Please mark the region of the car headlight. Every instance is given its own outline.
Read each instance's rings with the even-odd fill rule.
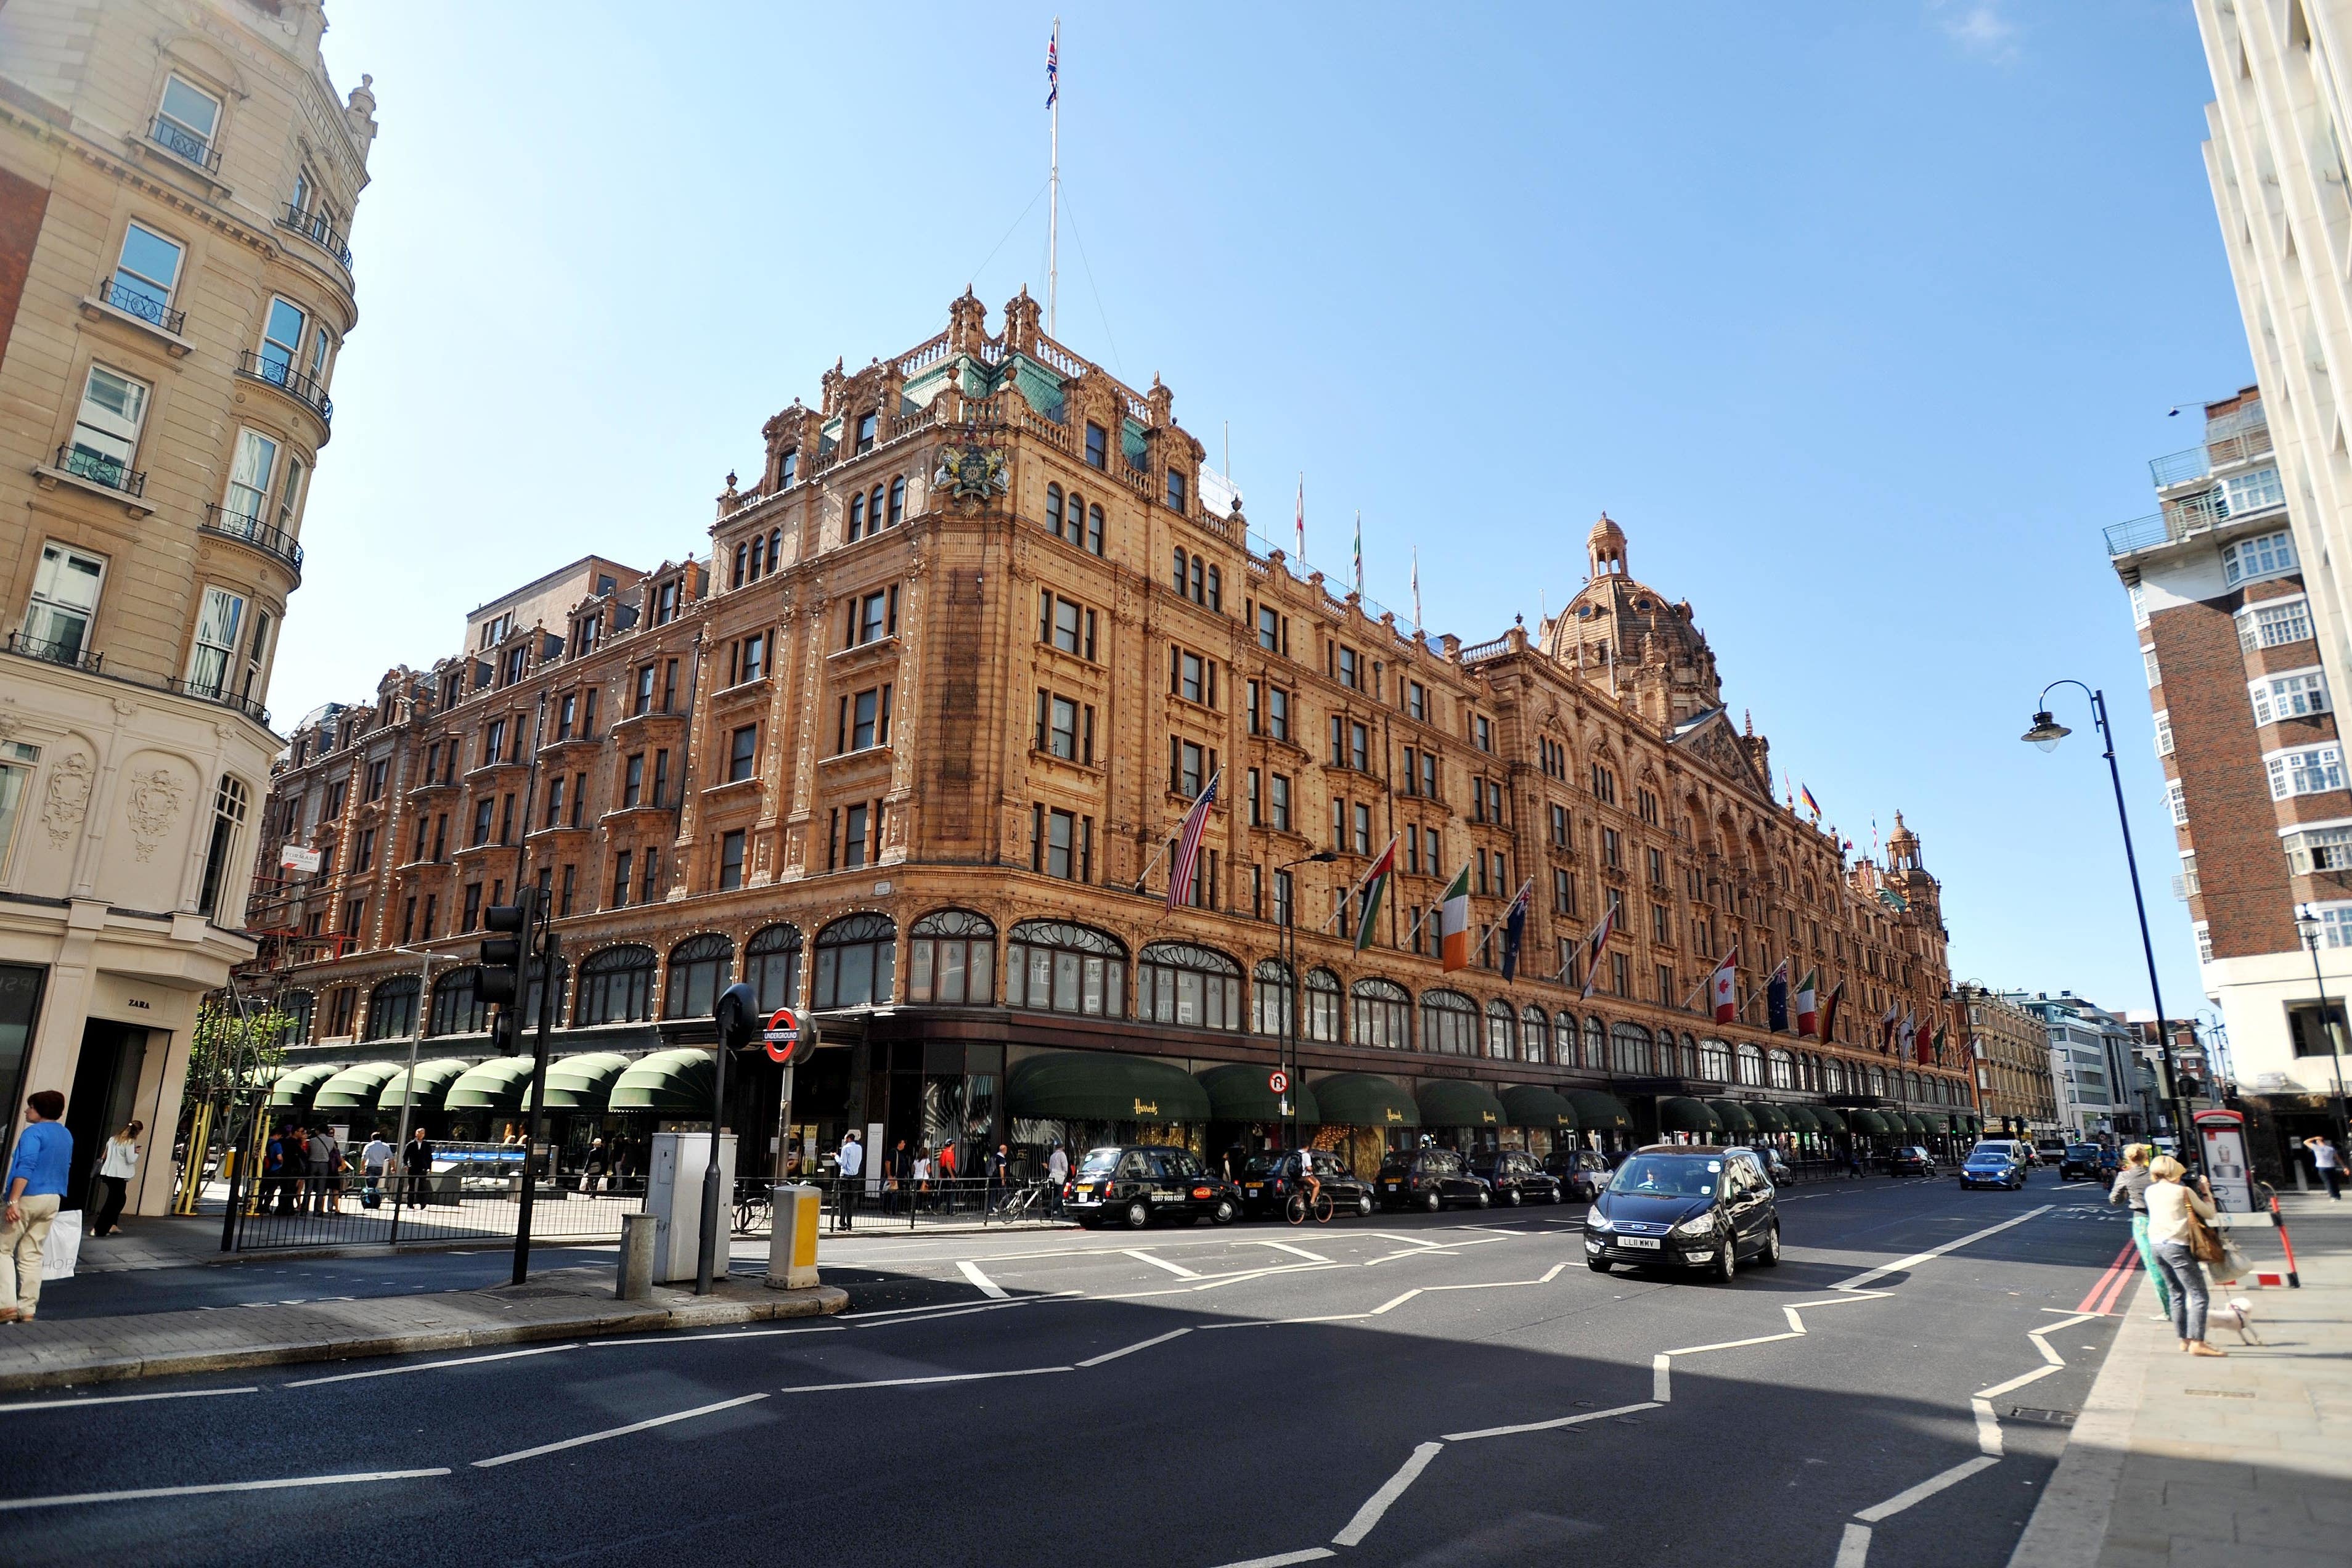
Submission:
[[[1607,1215],[1596,1212],[1589,1212],[1585,1218],[1584,1226],[1588,1232],[1605,1233],[1612,1231],[1614,1227]]]
[[[1711,1211],[1701,1213],[1673,1226],[1673,1234],[1678,1237],[1693,1238],[1713,1237],[1717,1228],[1716,1217]]]

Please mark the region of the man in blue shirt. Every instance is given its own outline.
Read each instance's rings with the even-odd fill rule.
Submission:
[[[42,1281],[44,1244],[61,1203],[71,1163],[71,1136],[61,1124],[66,1103],[62,1093],[45,1089],[27,1097],[27,1121],[18,1134],[5,1182],[5,1209],[0,1212],[0,1324],[34,1319]]]

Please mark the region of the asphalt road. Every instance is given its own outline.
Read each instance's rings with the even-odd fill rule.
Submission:
[[[2083,1315],[2129,1237],[2095,1186],[2058,1187],[2044,1175],[2021,1194],[1959,1193],[1951,1183],[1796,1189],[1782,1194],[1786,1261],[1727,1286],[1587,1269],[1573,1208],[1187,1229],[827,1242],[827,1279],[850,1286],[853,1311],[832,1321],[103,1386],[0,1403],[0,1531],[10,1562],[230,1563],[281,1550],[344,1563],[758,1563],[1273,1564],[1322,1561],[1458,1567],[1536,1561],[2000,1568],[2053,1468],[2065,1432],[2035,1413],[2079,1409],[2112,1337],[2113,1319]]]

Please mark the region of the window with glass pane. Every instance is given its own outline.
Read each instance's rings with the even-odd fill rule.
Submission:
[[[300,309],[282,298],[272,297],[266,317],[258,356],[265,377],[283,385],[300,358],[307,318]]]
[[[2257,724],[2267,724],[2295,717],[2306,717],[2330,710],[2324,672],[2315,669],[2271,677],[2251,684],[2250,691]]]
[[[895,995],[896,925],[887,916],[868,913],[851,916],[833,923],[819,933],[815,944],[814,1007],[826,1009],[889,1003]]]
[[[163,326],[169,312],[184,256],[183,247],[134,222],[127,227],[108,302],[154,324]]]
[[[1515,1021],[1512,1007],[1507,1003],[1497,1000],[1488,1003],[1486,1011],[1486,1054],[1492,1058],[1509,1059],[1516,1055]]]
[[[247,816],[248,797],[245,785],[233,776],[223,774],[216,790],[213,821],[199,892],[198,912],[209,916],[219,914],[233,867],[238,863],[237,838]],[[0,857],[5,855],[6,840],[5,835],[0,835]],[[363,847],[371,843],[366,834],[362,836]]]
[[[1008,1006],[1100,1016],[1124,1016],[1125,948],[1116,938],[1092,928],[1059,921],[1032,921],[1014,925],[1008,937],[1005,999]]]
[[[40,753],[36,746],[19,742],[0,742],[0,879],[9,872],[14,836],[25,796]]]
[[[278,444],[270,437],[248,429],[240,431],[223,509],[222,525],[231,531],[248,534],[264,524],[279,455]]]
[[[1541,1063],[1545,1058],[1545,1049],[1549,1031],[1545,1016],[1539,1008],[1530,1007],[1525,1009],[1520,1018],[1519,1041],[1524,1061]]]
[[[2226,514],[2232,517],[2284,503],[2284,490],[2279,470],[2273,466],[2230,478],[2224,481],[2227,500]],[[2269,536],[2273,539],[2284,539],[2286,535]]]
[[[1731,1077],[1731,1058],[1728,1045],[1718,1039],[1705,1039],[1699,1043],[1699,1069],[1701,1077],[1716,1081],[1727,1082]]]
[[[1479,1012],[1470,998],[1451,991],[1432,989],[1422,995],[1423,1039],[1424,1050],[1440,1054],[1474,1055]]]
[[[2238,614],[2241,647],[2250,651],[2259,647],[2271,647],[2312,638],[2313,632],[2306,597],[2299,595],[2292,598],[2256,605]]]
[[[370,993],[364,1027],[364,1037],[370,1041],[405,1037],[415,1033],[421,984],[417,975],[398,975],[378,983]]]
[[[1411,1048],[1411,995],[1402,986],[1386,979],[1374,977],[1359,980],[1349,988],[1349,1039],[1354,1045],[1402,1050]]]
[[[747,837],[745,830],[738,829],[723,834],[721,839],[719,884],[719,890],[738,889],[742,886]]]
[[[1580,1065],[1578,1023],[1571,1014],[1562,1013],[1557,1016],[1553,1029],[1553,1046],[1555,1065],[1572,1068]]]
[[[946,910],[924,916],[910,927],[908,1001],[915,1003],[984,1005],[992,1003],[996,929],[986,917],[971,910]]]
[[[187,674],[187,686],[200,694],[217,697],[224,692],[231,662],[236,658],[248,602],[242,596],[214,585],[205,588]]]
[[[1291,826],[1291,781],[1286,775],[1272,774],[1269,778],[1269,803],[1271,826],[1276,830],[1288,831]]]
[[[1161,942],[1144,947],[1138,962],[1139,1018],[1188,1027],[1217,1029],[1241,1029],[1240,966],[1223,954],[1189,943]]]
[[[665,995],[665,1016],[670,1017],[705,1017],[710,1016],[718,996],[730,982],[733,954],[732,942],[722,934],[706,932],[690,938],[676,946],[670,953]]]
[[[644,1021],[651,1016],[652,986],[656,964],[654,950],[635,943],[601,950],[581,963],[573,1010],[574,1026],[611,1023]]]
[[[26,617],[26,637],[37,656],[68,661],[79,658],[88,645],[105,567],[103,560],[51,542],[43,548]]]
[[[91,366],[64,467],[72,473],[114,489],[124,489],[136,447],[149,391],[144,384],[101,366]]]
[[[1328,969],[1316,968],[1307,973],[1304,991],[1304,1014],[1301,1023],[1305,1038],[1319,1042],[1338,1042],[1340,1038],[1341,988],[1338,976]]]
[[[1252,1032],[1265,1036],[1286,1038],[1292,1033],[1291,1014],[1296,999],[1288,968],[1278,959],[1261,960],[1252,971]]]
[[[2345,788],[2340,747],[2326,746],[2272,754],[2265,760],[2273,800]]]
[[[430,1034],[443,1036],[482,1032],[488,1028],[488,1005],[479,996],[478,987],[479,967],[468,965],[439,977],[435,985],[430,1022]]]
[[[156,130],[158,139],[178,154],[198,163],[205,161],[217,126],[220,104],[216,99],[174,74],[168,77],[162,98]]]
[[[1052,696],[1049,702],[1048,748],[1053,755],[1067,760],[1076,760],[1078,753],[1078,703],[1058,696]]]

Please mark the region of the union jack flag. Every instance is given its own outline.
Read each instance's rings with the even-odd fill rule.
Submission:
[[[1049,91],[1045,106],[1051,109],[1057,100],[1058,89],[1058,65],[1057,58],[1058,27],[1049,40],[1047,69]]]
[[[1212,809],[1215,802],[1222,776],[1222,768],[1212,776],[1189,810],[1182,825],[1175,855],[1171,861],[1167,887],[1166,908],[1171,910],[1179,907],[1190,893],[1199,849]]]

